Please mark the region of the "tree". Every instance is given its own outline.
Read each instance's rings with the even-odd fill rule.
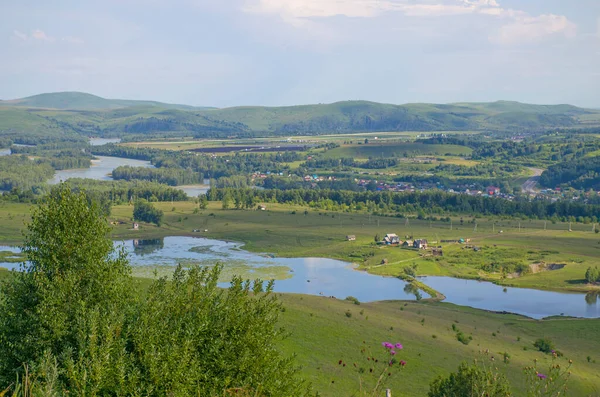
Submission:
[[[232,197],[231,199],[231,194],[228,189],[223,196],[222,201],[222,209],[228,209],[230,208]]]
[[[457,372],[451,374],[447,377],[439,377],[430,384],[430,390],[427,397],[477,397],[481,396],[498,397],[503,397],[511,395],[509,382],[504,376],[490,369],[484,368],[474,365],[469,365],[463,362],[459,367]]]
[[[114,338],[116,332],[123,324],[123,318],[131,303],[131,284],[130,271],[124,250],[115,250],[108,236],[110,229],[97,204],[88,202],[85,193],[74,193],[68,185],[62,184],[53,189],[43,204],[33,212],[22,249],[27,259],[21,272],[12,272],[0,287],[0,389],[4,389],[7,385],[15,380],[15,374],[22,371],[24,362],[34,368],[49,356],[54,357],[60,367],[69,367],[75,377],[87,370],[87,375],[92,383],[99,379],[99,371],[106,382],[117,376],[120,351],[124,352],[125,345]],[[116,353],[102,358],[95,356],[90,352],[99,353],[100,346]],[[89,353],[86,359],[81,358]]]
[[[27,261],[22,272],[13,272],[0,288],[0,390],[5,390],[28,365],[31,383],[30,390],[42,391],[38,395],[62,395],[66,391],[73,395],[106,396],[147,395],[152,396],[223,395],[227,389],[236,389],[242,395],[278,396],[303,396],[309,393],[292,358],[280,354],[278,342],[287,334],[279,326],[280,303],[272,292],[273,282],[264,287],[261,281],[249,282],[235,276],[227,290],[217,287],[222,265],[209,268],[192,267],[188,270],[178,267],[171,280],[164,278],[154,281],[147,293],[135,294],[126,255],[123,250],[116,251],[108,235],[110,228],[95,203],[89,204],[84,193],[73,193],[68,186],[59,185],[33,214],[23,248]]]
[[[538,338],[534,343],[534,347],[538,349],[540,351],[545,353],[549,353],[554,351],[554,344],[550,339],[546,338]]]
[[[377,233],[374,237],[374,242],[378,243],[379,242],[381,241],[379,233],[378,235]]]
[[[141,199],[135,202],[134,207],[133,216],[134,220],[150,223],[153,223],[160,227],[164,213],[160,210],[156,208],[150,203],[145,200]]]
[[[199,207],[201,210],[205,210],[208,206],[208,200],[206,195],[205,194],[201,194],[199,197]]]
[[[588,283],[595,283],[599,281],[600,281],[600,271],[597,266],[593,267],[589,267],[586,272],[585,274],[585,278]]]

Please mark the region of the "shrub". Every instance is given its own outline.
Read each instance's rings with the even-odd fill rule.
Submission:
[[[540,351],[545,353],[549,353],[554,352],[554,345],[552,341],[546,338],[539,338],[541,339],[537,339],[534,343],[534,347],[536,348]]]
[[[348,296],[344,299],[347,301],[353,302],[356,305],[360,305],[360,301],[356,298],[352,296]]]
[[[469,365],[463,362],[459,367],[457,372],[451,374],[447,377],[439,377],[430,384],[430,390],[427,397],[474,397],[478,396],[503,397],[511,395],[509,382],[504,376],[493,370],[475,365]]]

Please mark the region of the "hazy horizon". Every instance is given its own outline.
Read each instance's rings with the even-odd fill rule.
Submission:
[[[198,106],[285,106],[359,100],[396,104],[514,101],[539,104],[569,104],[589,108],[600,108],[600,71],[600,1],[580,0],[575,3],[555,0],[459,0],[234,0],[219,2],[204,0],[107,0],[99,4],[66,0],[54,5],[39,0],[0,4],[0,48],[5,58],[0,67],[0,98],[10,100],[49,92],[77,91],[114,99],[149,100]]]

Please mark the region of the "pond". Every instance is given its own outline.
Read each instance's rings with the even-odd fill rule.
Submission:
[[[142,277],[151,277],[172,274],[175,265],[189,266],[193,264],[210,265],[220,262],[225,264],[223,275],[228,280],[233,274],[241,274],[244,278],[278,279],[275,284],[275,291],[316,295],[331,296],[342,299],[348,296],[353,296],[364,302],[386,300],[415,300],[415,290],[399,279],[382,277],[355,270],[351,264],[336,260],[320,258],[273,258],[243,250],[240,243],[193,237],[167,237],[163,239],[147,240],[130,240],[115,243],[116,247],[122,244],[129,255],[134,275]],[[492,311],[515,313],[537,319],[558,315],[591,318],[600,318],[600,305],[598,295],[579,293],[567,293],[517,288],[504,288],[493,283],[442,277],[421,277],[422,282],[447,296],[445,302]],[[0,267],[19,268],[17,263],[0,263]],[[0,251],[20,252],[15,247],[0,247]]]

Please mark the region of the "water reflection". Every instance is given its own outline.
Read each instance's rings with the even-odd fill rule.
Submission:
[[[133,245],[133,252],[137,255],[142,256],[151,254],[155,252],[164,248],[164,241],[163,237],[158,239],[137,239],[132,241]]]
[[[598,291],[594,292],[590,292],[585,295],[585,300],[588,305],[596,305],[598,301],[599,295],[600,297],[600,292]]]

